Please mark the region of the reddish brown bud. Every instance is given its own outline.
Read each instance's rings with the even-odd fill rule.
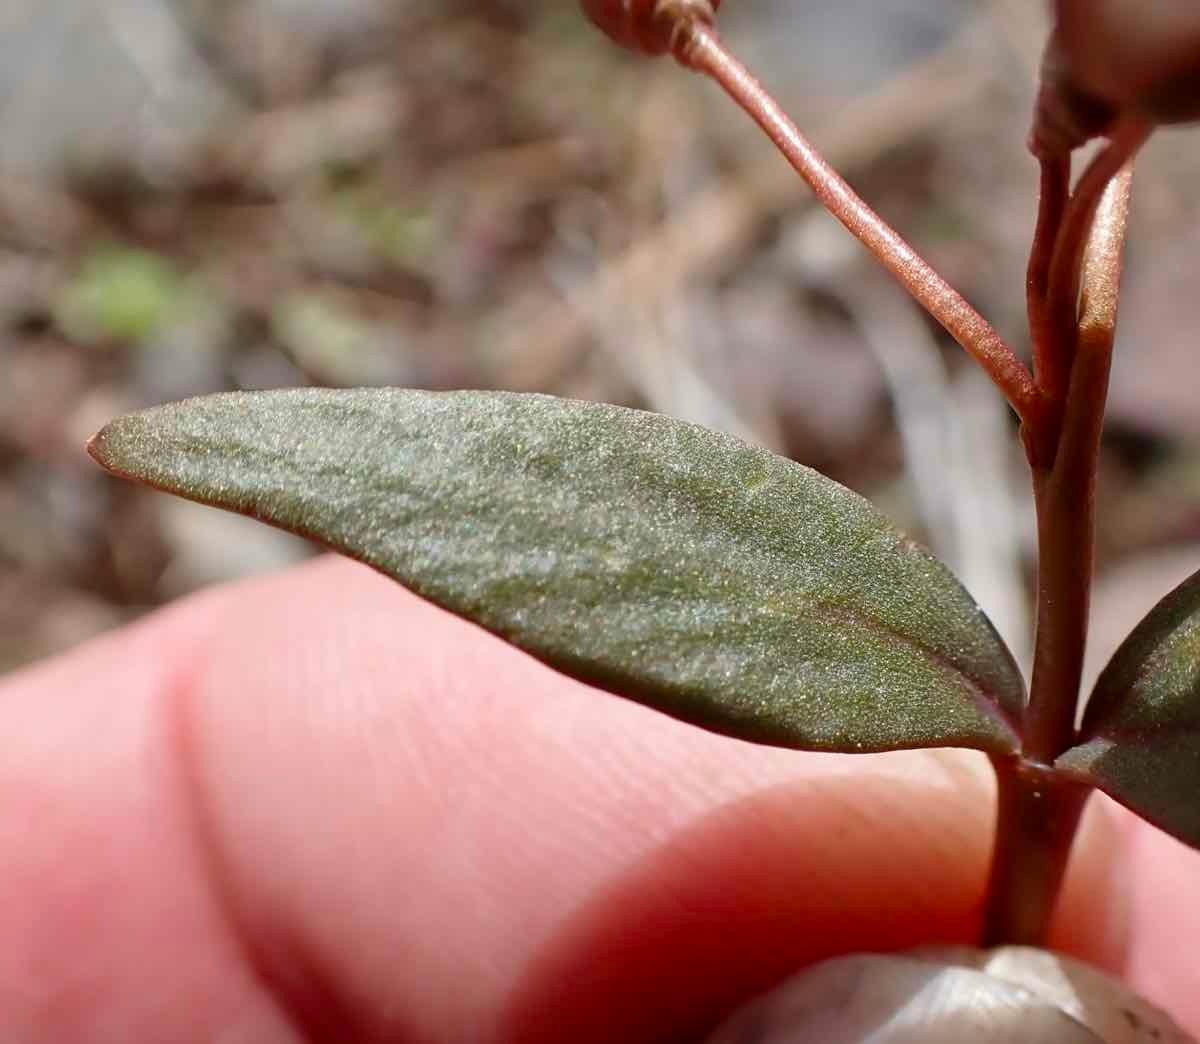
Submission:
[[[1055,0],[1056,27],[1043,68],[1043,92],[1034,137],[1042,145],[1069,140],[1075,145],[1104,130],[1114,119],[1128,115],[1154,124],[1186,122],[1200,119],[1200,5],[1193,0]]]
[[[1053,156],[1066,154],[1108,129],[1118,112],[1114,105],[1081,88],[1072,75],[1058,32],[1050,37],[1042,62],[1040,87],[1036,105],[1031,145],[1036,155]]]
[[[682,21],[690,19],[710,24],[721,0],[582,0],[582,6],[587,16],[603,31],[621,46],[649,55],[660,55],[671,51],[676,31]]]

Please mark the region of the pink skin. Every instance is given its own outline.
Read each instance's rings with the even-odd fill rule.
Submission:
[[[837,952],[971,938],[978,920],[992,809],[987,769],[974,755],[923,753],[851,758],[762,749],[705,734],[565,679],[357,565],[327,560],[285,575],[213,591],[0,684],[0,1016],[6,1043],[392,1041],[407,1044],[695,1040],[725,1010],[804,963]],[[1130,974],[1135,986],[1200,1032],[1195,943],[1200,936],[1200,856],[1095,801],[1056,930],[1056,944]]]

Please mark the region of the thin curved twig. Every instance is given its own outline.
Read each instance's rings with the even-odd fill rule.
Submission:
[[[1069,155],[1055,157],[1039,156],[1041,171],[1038,215],[1027,269],[1026,296],[1033,355],[1035,380],[1045,389],[1045,374],[1053,365],[1053,328],[1048,311],[1048,299],[1052,263],[1056,244],[1063,226],[1070,194],[1070,175],[1071,165]]]
[[[1152,128],[1143,122],[1129,120],[1115,128],[1108,145],[1099,152],[1080,178],[1067,206],[1051,263],[1045,309],[1048,343],[1044,351],[1043,368],[1038,378],[1041,389],[1052,403],[1061,404],[1067,393],[1075,352],[1079,315],[1078,308],[1084,255],[1096,213],[1110,183],[1134,156],[1148,137]]]
[[[992,326],[854,192],[845,180],[823,158],[746,68],[724,48],[714,30],[700,22],[691,22],[675,53],[682,63],[714,79],[736,103],[756,121],[829,212],[863,243],[906,289],[987,372],[1026,426],[1039,427],[1044,413],[1042,397],[1029,370]]]

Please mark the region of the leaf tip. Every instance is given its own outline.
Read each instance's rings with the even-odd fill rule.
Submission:
[[[85,445],[86,452],[91,456],[94,461],[107,471],[115,471],[112,449],[112,440],[114,425],[119,422],[114,421],[106,425],[88,439]]]
[[[85,444],[86,451],[96,463],[110,473],[124,477],[131,477],[129,454],[132,448],[130,438],[133,434],[131,422],[133,416],[125,416],[112,420],[89,438]]]
[[[102,467],[108,468],[106,445],[110,426],[106,426],[99,431],[93,434],[85,443],[86,452]]]

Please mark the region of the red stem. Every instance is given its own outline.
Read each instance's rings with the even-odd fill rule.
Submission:
[[[1037,639],[1025,733],[1025,754],[1048,765],[1072,742],[1086,635],[1093,559],[1095,479],[1111,363],[1122,265],[1122,248],[1132,174],[1131,167],[1113,179],[1091,211],[1097,213],[1073,281],[1084,284],[1083,311],[1072,340],[1076,344],[1060,439],[1052,466],[1033,463],[1035,501],[1038,516],[1039,556]]]
[[[1044,347],[1039,386],[1051,403],[1060,405],[1066,395],[1074,356],[1083,255],[1098,207],[1110,182],[1133,157],[1149,135],[1151,127],[1139,121],[1126,121],[1115,129],[1108,145],[1098,153],[1080,178],[1068,204],[1054,249],[1049,271],[1045,313],[1047,343]]]
[[[1131,174],[1127,168],[1101,194],[1076,278],[1083,286],[1082,317],[1071,339],[1073,361],[1057,449],[1050,461],[1031,456],[1038,524],[1039,559],[1035,655],[1030,695],[1023,725],[1023,752],[1019,758],[995,762],[999,795],[997,827],[985,917],[985,941],[989,946],[1003,943],[1044,944],[1087,790],[1061,780],[1052,769],[1055,759],[1073,743],[1086,635],[1093,561],[1095,478],[1114,337]]]
[[[1048,765],[1072,742],[1087,628],[1093,560],[1096,468],[1111,357],[1109,351],[1081,350],[1072,370],[1067,406],[1053,464],[1033,463],[1033,477],[1039,548],[1035,655],[1025,727],[1025,755]]]
[[[1051,266],[1055,247],[1065,217],[1069,195],[1071,162],[1069,155],[1054,157],[1040,157],[1041,172],[1038,217],[1027,272],[1026,298],[1033,352],[1035,379],[1044,390],[1046,369],[1053,366],[1052,329],[1047,310]]]
[[[997,779],[997,826],[981,941],[984,948],[1006,945],[1044,946],[1078,824],[1091,789],[1085,785],[1065,782],[1052,771],[1018,759],[994,760]]]
[[[829,212],[863,243],[906,289],[988,373],[1026,426],[1038,426],[1044,414],[1043,401],[1028,369],[990,324],[855,193],[845,180],[823,158],[746,68],[724,48],[713,29],[692,19],[677,32],[675,54],[682,63],[713,78],[737,104],[756,121]]]

